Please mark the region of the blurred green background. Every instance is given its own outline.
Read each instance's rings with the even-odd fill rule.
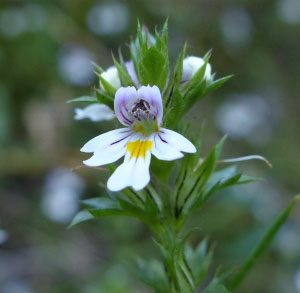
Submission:
[[[79,208],[79,199],[105,194],[98,181],[105,182],[107,174],[80,167],[85,156],[78,151],[86,141],[111,127],[111,123],[94,123],[86,121],[73,121],[73,105],[64,103],[69,99],[92,93],[96,81],[91,60],[105,68],[112,64],[111,52],[117,53],[119,46],[128,58],[127,44],[135,31],[137,17],[151,29],[162,24],[169,16],[170,51],[171,61],[175,59],[185,40],[189,43],[188,54],[201,56],[213,48],[211,63],[216,76],[235,74],[234,78],[222,88],[199,103],[187,118],[198,132],[205,121],[204,153],[226,133],[230,134],[222,157],[226,158],[251,154],[260,154],[267,157],[273,164],[272,170],[260,162],[242,163],[239,167],[250,174],[266,178],[261,182],[229,190],[214,197],[206,208],[194,217],[192,224],[201,228],[192,239],[195,243],[207,235],[215,246],[214,268],[235,268],[246,256],[275,216],[300,189],[300,158],[299,154],[300,132],[300,0],[226,0],[131,0],[123,1],[69,0],[33,1],[1,0],[0,5],[0,293],[58,292],[152,292],[136,278],[132,259],[136,255],[148,258],[157,257],[159,253],[144,226],[132,220],[106,218],[99,222],[92,222],[67,230],[67,224]],[[298,207],[281,230],[268,252],[259,262],[237,292],[300,292],[300,208]]]

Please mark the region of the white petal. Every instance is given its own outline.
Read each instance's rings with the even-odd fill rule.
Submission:
[[[151,159],[151,155],[149,151],[144,158],[140,158],[136,159],[134,158],[130,159],[129,154],[127,154],[124,161],[115,171],[108,180],[107,185],[108,189],[112,191],[118,191],[123,189],[127,187],[132,187],[136,190],[140,190],[144,188],[148,184],[150,180],[149,167]]]
[[[128,128],[121,128],[119,129],[113,130],[106,133],[100,135],[94,138],[89,141],[82,147],[80,151],[90,153],[88,152],[93,152],[101,150],[107,147],[112,144],[114,144],[122,139],[132,134],[132,131]]]
[[[196,152],[196,148],[195,147],[190,141],[180,134],[174,131],[168,129],[162,128],[161,127],[159,135],[160,133],[161,138],[174,147],[179,151],[189,153],[194,153]]]
[[[152,152],[152,154],[156,157],[161,160],[169,161],[181,158],[183,157],[183,154],[176,148],[172,145],[165,141],[161,136],[157,134],[154,138],[154,146]]]
[[[113,112],[107,105],[101,104],[92,104],[82,109],[78,108],[74,109],[75,113],[74,120],[79,120],[87,118],[95,122],[99,121],[110,120],[114,118],[115,117]]]
[[[127,142],[132,134],[131,130],[126,128],[114,130],[98,136],[94,138],[88,142],[82,147],[81,152],[94,152],[93,156],[89,159],[83,162],[85,164],[89,166],[99,166],[114,162],[121,158],[121,157],[125,155]]]
[[[204,59],[200,57],[190,56],[188,57],[186,57],[183,61],[183,65],[182,82],[185,82],[190,80],[195,74],[204,64],[205,63]],[[210,81],[212,78],[211,69],[211,65],[208,63],[205,70],[205,74],[204,76],[207,81]]]
[[[110,66],[106,71],[101,74],[102,79],[103,78],[109,83],[116,89],[120,88],[121,87],[121,83],[118,72],[117,68],[114,66]],[[100,81],[100,85],[102,88],[102,85]]]
[[[94,167],[95,166],[102,166],[107,164],[112,163],[118,160],[125,155],[126,151],[126,141],[125,144],[121,144],[121,143],[108,147],[100,151],[96,151],[90,159],[83,161],[84,164],[88,166]]]

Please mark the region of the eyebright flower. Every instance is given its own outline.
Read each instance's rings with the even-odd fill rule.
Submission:
[[[152,154],[159,159],[169,161],[184,157],[182,152],[191,153],[196,152],[196,149],[191,142],[181,135],[173,131],[161,127],[163,115],[163,108],[160,90],[155,86],[141,86],[137,91],[135,87],[122,87],[116,92],[114,104],[115,113],[118,119],[125,127],[107,132],[94,138],[85,144],[80,151],[94,154],[92,157],[83,163],[88,166],[100,166],[114,162],[124,156],[124,162],[116,169],[107,182],[108,189],[112,191],[118,191],[126,187],[131,187],[135,190],[142,190],[150,181],[149,167]]]
[[[74,119],[77,120],[81,120],[86,118],[92,120],[90,121],[96,122],[108,120],[112,120],[115,116],[113,112],[107,105],[101,104],[90,104],[90,105],[82,109],[78,108],[75,108],[74,113],[75,111]]]
[[[202,58],[193,56],[189,56],[183,60],[183,67],[182,82],[186,82],[190,80],[201,67],[203,66],[205,62]],[[212,71],[211,66],[208,62],[207,64],[204,77],[207,81],[211,81],[212,79]]]

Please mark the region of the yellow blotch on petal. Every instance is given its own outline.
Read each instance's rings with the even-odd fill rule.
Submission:
[[[146,141],[141,140],[137,140],[137,141],[128,142],[127,147],[127,152],[131,153],[130,154],[130,158],[134,158],[138,159],[139,158],[144,158],[145,160],[146,154],[147,152],[152,150],[153,144],[153,142],[149,140],[144,140]]]

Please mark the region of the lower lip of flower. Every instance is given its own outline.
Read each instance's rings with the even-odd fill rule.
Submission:
[[[134,158],[139,159],[137,158],[141,158],[145,159],[147,152],[152,150],[153,144],[154,143],[150,140],[138,140],[136,141],[128,142],[126,150],[130,155],[130,159]]]

